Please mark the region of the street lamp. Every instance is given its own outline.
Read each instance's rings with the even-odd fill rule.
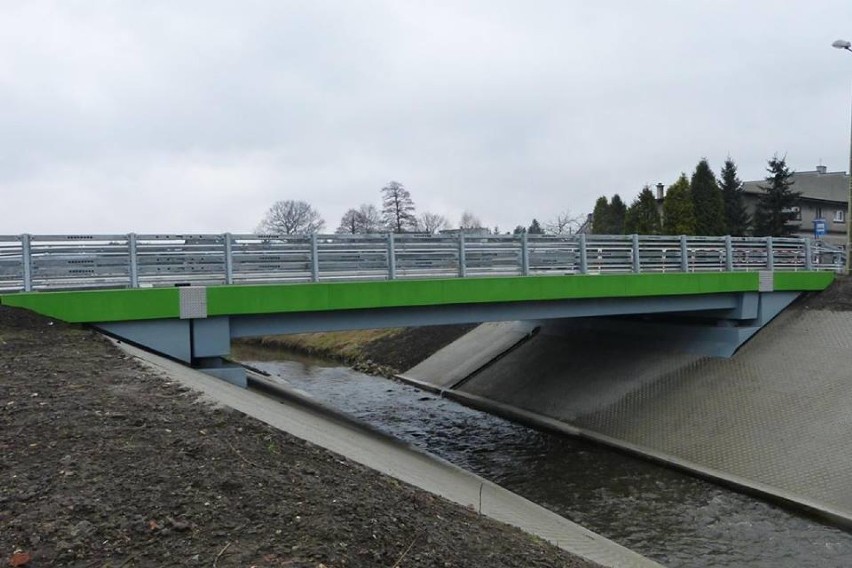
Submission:
[[[850,252],[852,252],[852,217],[852,189],[852,127],[850,130],[850,145],[849,166],[848,173],[850,181],[849,186],[849,192],[847,198],[847,206],[846,225],[847,229],[846,250],[846,274],[850,275]],[[832,43],[832,47],[852,52],[852,44],[850,41],[838,39]]]

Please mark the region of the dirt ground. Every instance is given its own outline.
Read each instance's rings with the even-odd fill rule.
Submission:
[[[91,331],[54,322],[17,310],[0,306],[0,566],[129,567],[133,566],[294,567],[526,567],[593,566],[526,534],[401,483],[237,413],[199,402],[192,392],[142,367]]]
[[[833,283],[824,291],[817,293],[812,293],[803,299],[799,305],[804,309],[824,310],[839,311],[852,311],[852,277],[842,275],[838,275]]]
[[[364,359],[391,368],[394,374],[408,370],[427,358],[434,353],[474,329],[477,324],[451,325],[403,328],[400,332],[389,337],[373,341],[364,346],[362,351]]]

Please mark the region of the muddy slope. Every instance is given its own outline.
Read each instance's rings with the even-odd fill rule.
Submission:
[[[216,409],[198,401],[196,395],[141,367],[90,331],[52,322],[21,311],[0,307],[0,526],[0,563],[33,566],[216,566],[223,567],[456,566],[590,566],[526,534],[404,485],[228,409]]]

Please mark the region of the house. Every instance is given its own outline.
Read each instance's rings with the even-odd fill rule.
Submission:
[[[787,224],[796,228],[794,236],[807,237],[814,237],[816,223],[824,224],[825,233],[822,237],[828,244],[845,245],[847,238],[847,212],[849,192],[849,175],[842,171],[836,172],[828,172],[826,166],[820,165],[813,171],[795,172],[790,179],[793,183],[790,190],[801,193],[798,205],[794,208],[795,218]],[[765,193],[760,187],[767,185],[765,180],[743,182],[744,202],[750,215],[753,216],[760,196]]]

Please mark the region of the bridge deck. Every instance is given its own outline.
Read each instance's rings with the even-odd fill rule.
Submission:
[[[760,272],[670,273],[545,276],[369,281],[291,284],[218,286],[203,288],[206,313],[205,317],[339,311],[346,310],[427,307],[473,304],[477,305],[608,298],[648,298],[666,296],[688,296],[766,291],[807,291],[824,289],[834,280],[833,272],[771,272],[770,290],[762,289]],[[181,318],[181,291],[187,288],[164,287],[116,290],[83,290],[19,293],[0,295],[0,304],[24,308],[68,322],[84,323]]]

